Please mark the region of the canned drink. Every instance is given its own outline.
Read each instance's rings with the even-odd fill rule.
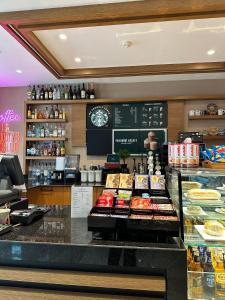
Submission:
[[[170,166],[174,166],[174,145],[172,144],[168,144],[168,163]]]
[[[179,167],[181,166],[180,161],[180,145],[182,144],[174,144],[174,166]]]
[[[187,163],[186,150],[186,144],[180,144],[180,161],[181,167],[186,167]]]

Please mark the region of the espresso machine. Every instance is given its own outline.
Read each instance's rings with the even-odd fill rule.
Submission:
[[[80,155],[66,155],[65,158],[65,163],[64,176],[64,180],[65,184],[71,184],[75,183],[80,182],[80,176],[81,178],[80,171]]]

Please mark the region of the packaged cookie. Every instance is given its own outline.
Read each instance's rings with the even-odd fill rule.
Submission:
[[[126,189],[132,189],[133,187],[133,175],[131,174],[125,174],[121,173],[120,176],[119,188]]]
[[[106,188],[112,188],[114,189],[119,187],[120,179],[120,174],[108,174],[107,177],[106,184]]]
[[[135,175],[135,189],[141,189],[148,190],[149,186],[148,181],[148,175]]]

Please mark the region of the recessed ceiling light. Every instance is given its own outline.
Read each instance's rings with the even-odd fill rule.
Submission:
[[[15,71],[19,74],[22,74],[22,70],[18,69]]]
[[[75,57],[74,61],[75,59],[75,62],[80,63],[81,62],[81,58],[79,57]]]
[[[214,55],[215,54],[215,50],[213,49],[211,49],[207,51],[207,54],[210,55]]]
[[[59,38],[62,40],[66,40],[67,38],[68,37],[64,34],[59,34]]]

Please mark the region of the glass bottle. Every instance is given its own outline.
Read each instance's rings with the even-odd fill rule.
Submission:
[[[45,129],[43,125],[40,130],[40,137],[43,138],[45,137]]]
[[[49,100],[53,100],[53,90],[51,85],[50,85],[48,93],[48,98]]]
[[[57,90],[56,86],[54,86],[53,93],[53,100],[56,100],[57,98]]]
[[[31,106],[28,106],[27,114],[27,118],[30,119],[32,118],[32,115]]]
[[[27,89],[27,100],[31,100],[32,98],[31,99],[32,90],[30,84]]]
[[[49,137],[49,125],[47,123],[45,126],[45,137]]]
[[[27,137],[32,137],[32,129],[31,125],[29,125],[27,131]]]
[[[40,100],[40,87],[41,86],[37,85],[36,94],[36,100]]]
[[[58,136],[58,132],[56,124],[53,131],[53,137],[57,137]]]
[[[61,156],[65,156],[65,146],[63,141],[60,146],[60,154]]]
[[[84,82],[81,90],[81,99],[86,99],[86,92]]]
[[[44,86],[42,85],[40,92],[40,100],[44,100],[45,99]]]
[[[58,103],[55,107],[54,112],[54,118],[57,119],[59,118],[59,114]]]
[[[192,298],[200,298],[200,300],[203,296],[203,270],[201,266],[200,261],[199,253],[200,252],[196,251],[194,253],[194,258],[193,263],[190,269],[191,272],[192,270],[191,277],[191,282],[192,280],[191,287],[191,294]]]
[[[49,92],[47,84],[44,91],[44,100],[48,100],[49,98]]]
[[[69,90],[69,91],[68,95],[69,93],[68,99],[71,100],[73,99],[73,92],[71,84]]]
[[[59,100],[60,100],[61,95],[60,92],[60,85],[58,85],[56,95],[56,99]]]
[[[77,93],[76,86],[74,84],[73,95],[73,100],[77,99]]]
[[[214,272],[215,272],[214,268],[212,264],[211,252],[209,251],[207,251],[206,256],[207,254],[206,262],[203,266],[204,274],[204,293],[206,298],[214,298],[215,294],[215,276]]]
[[[50,119],[54,119],[54,110],[52,105],[51,108],[49,116]]]
[[[36,92],[35,85],[33,85],[33,90],[32,88],[31,96],[32,100],[36,100]]]
[[[87,83],[86,95],[86,99],[90,99],[90,93],[89,84]]]
[[[95,94],[94,85],[92,82],[91,86],[90,95],[90,99],[95,99]]]
[[[50,113],[48,107],[46,107],[45,110],[44,117],[45,119],[49,119],[49,115]]]
[[[77,94],[77,98],[78,100],[81,99],[81,90],[79,85],[78,84]]]
[[[58,137],[62,137],[62,130],[60,124],[57,129],[58,133],[57,134]]]
[[[61,85],[60,92],[60,98],[62,101],[65,97],[65,92],[64,85]]]
[[[59,119],[63,119],[63,112],[61,108],[59,108]]]
[[[67,100],[68,100],[69,96],[69,90],[67,85],[65,86],[64,95],[64,99]]]
[[[225,275],[224,262],[222,258],[220,257],[217,258],[217,263],[215,269],[215,297],[221,298],[222,300],[222,297],[225,298]]]

